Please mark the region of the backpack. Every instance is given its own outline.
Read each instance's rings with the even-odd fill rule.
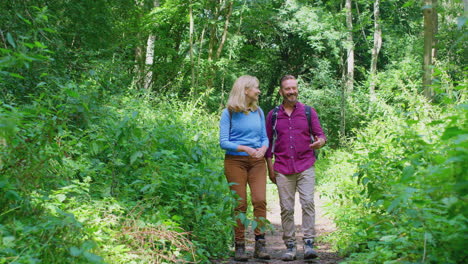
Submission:
[[[273,135],[272,148],[271,152],[274,153],[276,139],[277,137],[276,124],[277,126],[277,117],[279,109],[279,106],[276,106],[273,110],[273,112],[271,118],[271,122],[273,131]],[[307,105],[305,105],[305,111],[308,124],[309,132],[311,140],[311,144],[312,143],[314,142],[313,133],[312,135],[311,116],[311,107]],[[317,151],[318,150],[314,150],[314,154],[317,160],[318,157],[317,152]]]

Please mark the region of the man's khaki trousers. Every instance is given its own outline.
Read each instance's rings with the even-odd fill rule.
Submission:
[[[315,221],[314,190],[315,184],[315,168],[313,166],[308,169],[300,173],[286,175],[276,172],[276,179],[277,183],[281,209],[281,214],[283,233],[283,239],[285,243],[290,242],[296,242],[295,232],[296,230],[294,220],[294,215],[295,195],[296,189],[299,193],[299,196],[302,209],[302,221],[303,239],[314,239],[315,235],[315,229],[314,231]]]

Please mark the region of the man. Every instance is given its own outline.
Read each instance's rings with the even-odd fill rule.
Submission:
[[[276,120],[272,120],[275,110],[271,110],[268,115],[266,121],[267,134],[270,141],[270,146],[265,155],[271,181],[277,184],[280,201],[283,237],[287,250],[282,256],[282,260],[295,260],[297,255],[295,231],[294,216],[295,191],[299,192],[302,214],[302,223],[305,259],[312,259],[318,256],[313,247],[315,233],[314,229],[315,221],[314,195],[315,177],[314,163],[316,159],[313,151],[322,147],[327,142],[316,112],[312,107],[310,113],[310,128],[306,113],[306,106],[298,101],[298,87],[296,78],[290,74],[281,78],[279,94],[283,97],[283,101],[276,113]],[[275,163],[273,167],[272,158],[275,154]]]

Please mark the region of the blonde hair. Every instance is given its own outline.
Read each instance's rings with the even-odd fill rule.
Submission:
[[[259,81],[256,77],[248,75],[243,75],[238,78],[235,82],[231,90],[228,100],[227,104],[227,108],[231,111],[238,112],[247,112],[249,109],[254,111],[258,109],[257,101],[251,102],[251,105],[246,105],[245,91],[259,85]]]

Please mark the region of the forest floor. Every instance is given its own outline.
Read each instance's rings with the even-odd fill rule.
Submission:
[[[323,208],[325,203],[320,197],[318,193],[315,194],[316,221],[315,228],[318,240],[314,243],[314,247],[320,256],[314,260],[303,260],[303,244],[301,240],[302,234],[301,225],[302,221],[301,216],[301,209],[298,194],[296,192],[295,215],[297,246],[298,252],[296,261],[282,261],[281,256],[285,251],[286,248],[282,239],[282,232],[279,201],[276,190],[276,186],[272,184],[268,184],[267,199],[268,203],[267,218],[273,226],[273,230],[267,232],[266,236],[267,244],[267,249],[271,257],[271,260],[261,260],[252,258],[255,244],[254,235],[250,229],[246,235],[246,250],[249,256],[249,261],[245,262],[234,261],[232,257],[226,260],[216,260],[212,263],[221,263],[226,264],[239,263],[286,263],[293,264],[306,263],[329,264],[339,263],[342,258],[335,252],[331,249],[330,245],[324,242],[320,238],[336,230],[334,223],[325,216]]]

